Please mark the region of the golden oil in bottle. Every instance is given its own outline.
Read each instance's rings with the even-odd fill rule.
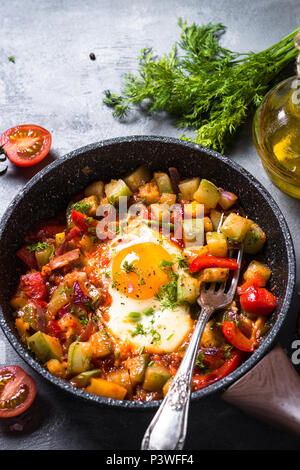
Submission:
[[[256,112],[253,123],[253,139],[258,152],[261,157],[264,168],[271,179],[282,191],[296,198],[300,198],[300,53],[297,59],[297,76],[285,80],[277,85],[267,94],[262,103]],[[295,37],[294,43],[296,48],[300,49],[300,32]]]
[[[253,134],[254,142],[262,159],[262,163],[268,175],[281,190],[294,197],[300,198],[300,80],[296,77],[291,77],[278,85],[269,92],[261,105],[258,109],[255,116],[253,126]]]

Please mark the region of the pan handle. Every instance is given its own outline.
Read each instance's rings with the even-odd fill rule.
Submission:
[[[232,385],[222,394],[222,398],[226,401],[240,408],[247,413],[276,426],[281,427],[300,435],[300,378],[289,359],[279,344],[274,349],[270,352],[255,366],[241,378]]]

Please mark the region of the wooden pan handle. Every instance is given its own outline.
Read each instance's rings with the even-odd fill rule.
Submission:
[[[240,379],[232,385],[223,393],[222,398],[226,401],[240,408],[247,413],[251,414],[260,419],[298,434],[300,434],[300,378],[286,355],[279,344],[272,351],[265,356],[262,360]]]

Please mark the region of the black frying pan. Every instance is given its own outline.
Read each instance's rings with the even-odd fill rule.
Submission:
[[[0,223],[0,264],[1,268],[0,285],[0,324],[8,340],[24,360],[34,369],[49,381],[73,395],[104,405],[132,409],[147,409],[157,407],[159,402],[140,402],[120,401],[89,394],[50,374],[22,344],[15,328],[9,301],[18,284],[20,264],[14,252],[22,245],[23,239],[29,228],[37,222],[55,216],[57,212],[65,209],[72,195],[79,192],[92,181],[98,179],[108,180],[121,177],[130,170],[135,169],[139,164],[144,164],[152,170],[166,170],[170,167],[177,167],[183,177],[191,177],[197,175],[211,180],[217,185],[237,194],[241,204],[250,218],[257,222],[267,234],[267,242],[264,252],[264,259],[272,270],[273,287],[279,299],[278,306],[272,317],[272,327],[257,351],[233,373],[220,381],[193,394],[193,401],[212,393],[226,389],[254,367],[270,349],[274,343],[289,309],[295,281],[295,260],[293,246],[288,227],[280,210],[270,195],[253,176],[237,164],[218,153],[195,144],[165,137],[133,136],[102,141],[76,150],[61,158],[42,170],[26,185],[9,206]]]

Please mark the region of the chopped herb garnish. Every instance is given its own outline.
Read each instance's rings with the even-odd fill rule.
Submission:
[[[168,342],[174,335],[174,333],[173,333],[169,335],[167,339]]]
[[[183,269],[187,269],[188,268],[188,264],[185,258],[181,255],[180,255],[176,258],[176,262],[178,262],[179,267]]]
[[[146,310],[144,310],[143,314],[144,312],[144,315],[148,316],[153,314],[154,313],[154,309],[151,307],[147,308]]]
[[[133,264],[129,264],[126,260],[123,265],[124,270],[125,268],[126,273],[135,272],[136,272],[136,268]]]
[[[129,319],[133,321],[137,321],[141,319],[141,313],[137,312],[131,312],[127,315],[128,319]]]
[[[50,245],[48,243],[44,242],[37,242],[39,243],[35,243],[26,247],[27,250],[31,252],[36,251],[40,252],[50,247]]]
[[[117,351],[115,354],[115,358],[118,359],[120,356],[120,351]]]
[[[171,261],[166,260],[162,260],[162,261],[159,266],[160,270],[161,269],[171,268],[172,267],[174,263]]]
[[[132,337],[139,335],[144,335],[147,333],[144,331],[143,324],[142,326],[141,322],[138,322],[134,331],[133,329],[131,332],[131,336],[134,336]]]
[[[161,287],[159,291],[155,296],[161,303],[162,308],[167,308],[174,309],[177,305],[177,281],[178,277],[179,276],[174,273],[173,274],[173,280],[166,284],[162,286]]]
[[[151,360],[148,364],[148,367],[152,366],[154,363],[153,359],[152,362]]]
[[[77,202],[79,203],[74,203],[71,207],[71,209],[82,213],[84,214],[88,214],[91,208],[91,205],[87,203],[83,203]]]
[[[224,359],[228,359],[230,355],[233,348],[233,346],[228,344],[224,346]]]
[[[15,57],[13,56],[9,56],[8,59],[10,62],[15,63]]]
[[[204,365],[203,359],[205,359],[205,355],[203,351],[199,352],[201,353],[198,353],[195,363],[195,365],[202,369],[206,368],[205,363]]]
[[[109,279],[111,274],[110,271],[106,271],[104,275],[105,275],[105,278]]]
[[[89,322],[89,318],[85,316],[81,316],[78,318],[80,323],[82,326],[86,326]]]

